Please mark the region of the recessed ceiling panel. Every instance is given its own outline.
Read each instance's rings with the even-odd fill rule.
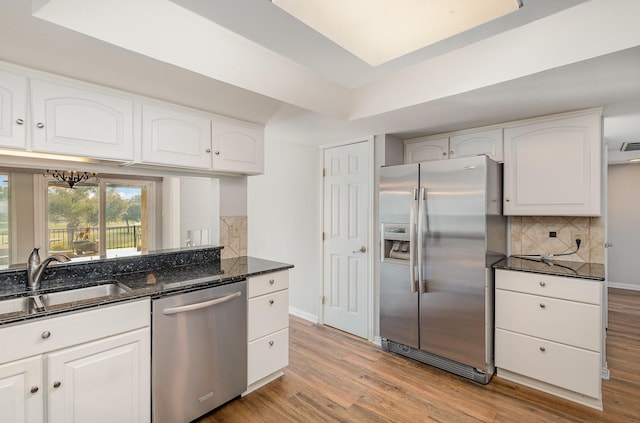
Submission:
[[[515,11],[522,5],[518,0],[377,0],[271,0],[274,4],[360,58],[372,66],[376,66],[463,32]]]

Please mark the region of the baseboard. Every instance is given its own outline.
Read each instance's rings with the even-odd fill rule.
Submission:
[[[629,290],[640,291],[640,284],[636,284],[622,283],[617,282],[607,281],[607,287],[612,288],[624,289]]]
[[[571,391],[522,375],[499,368],[496,373],[497,377],[509,380],[565,399],[602,411],[603,409],[602,398],[595,398]]]
[[[380,347],[382,347],[382,338],[378,335],[376,336],[375,336],[372,342],[373,343]]]
[[[312,314],[301,310],[296,308],[290,307],[289,310],[289,314],[290,314],[303,319],[309,321],[313,323],[318,323],[319,320],[317,315]]]
[[[281,370],[278,371],[273,373],[274,374],[269,375],[264,378],[259,380],[248,386],[246,391],[241,394],[243,397],[269,383],[284,375],[284,372]]]

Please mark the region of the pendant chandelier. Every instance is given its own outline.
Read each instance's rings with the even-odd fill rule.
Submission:
[[[64,170],[51,170],[47,169],[44,173],[44,177],[50,177],[60,182],[67,183],[70,188],[74,188],[74,185],[91,179],[98,180],[97,173],[93,172],[89,172]]]

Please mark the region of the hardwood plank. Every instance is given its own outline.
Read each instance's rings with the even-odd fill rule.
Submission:
[[[200,419],[198,423],[229,422],[262,422],[271,423],[306,422],[393,422],[404,421],[453,423],[504,422],[546,423],[551,422],[599,422],[622,423],[640,422],[640,292],[609,289],[609,328],[607,332],[607,357],[612,379],[603,381],[603,412],[584,406],[505,380],[496,375],[489,384],[484,386],[404,357],[386,353],[377,346],[364,340],[328,327],[291,317],[290,340],[290,364],[281,378],[245,397],[232,401]]]

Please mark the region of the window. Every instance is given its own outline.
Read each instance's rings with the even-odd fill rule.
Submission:
[[[10,263],[10,246],[9,241],[10,239],[9,232],[9,174],[0,174],[0,269],[6,269]]]
[[[155,184],[151,181],[133,181],[102,178],[98,181],[78,184],[72,189],[66,184],[51,180],[47,183],[47,233],[48,253],[64,253],[74,261],[88,260],[100,257],[115,257],[135,255],[148,250],[154,245],[152,208]]]

